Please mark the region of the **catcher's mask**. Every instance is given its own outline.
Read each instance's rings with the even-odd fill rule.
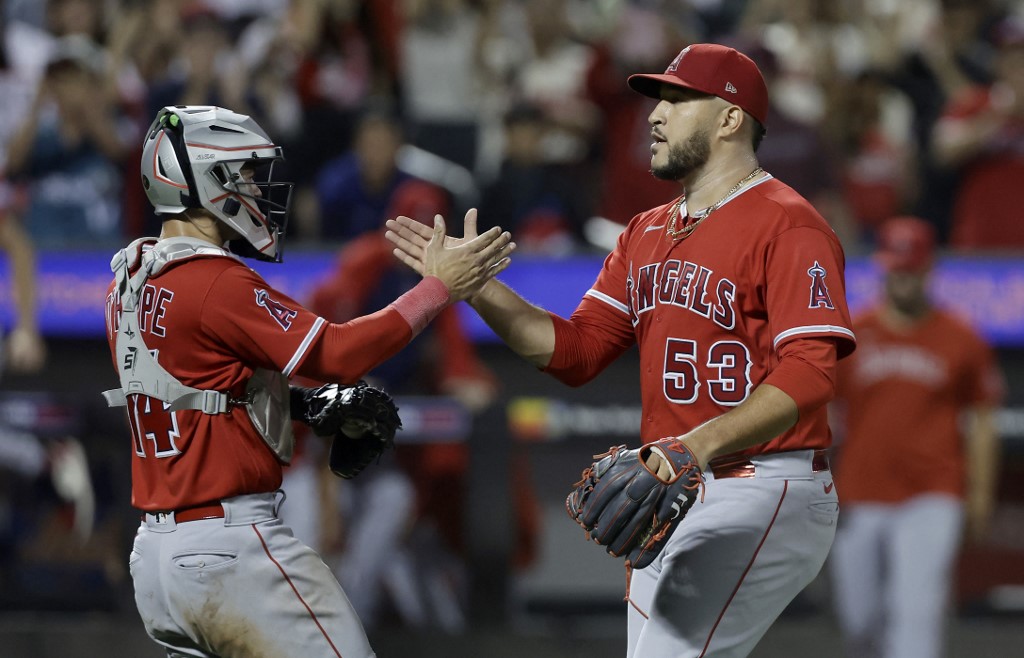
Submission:
[[[283,159],[282,149],[274,144],[262,128],[248,116],[215,106],[168,106],[159,111],[146,136],[142,158],[142,183],[147,196],[158,215],[175,215],[190,209],[204,209],[236,231],[241,237],[231,242],[232,251],[243,256],[281,263],[284,239],[294,183],[273,181],[274,164]]]

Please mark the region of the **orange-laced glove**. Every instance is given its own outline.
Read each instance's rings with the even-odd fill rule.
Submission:
[[[648,566],[660,553],[670,536],[694,503],[703,483],[703,476],[695,457],[683,443],[674,437],[668,437],[634,450],[627,450],[624,445],[611,447],[607,453],[593,456],[597,461],[583,471],[581,479],[567,498],[566,505],[569,516],[585,529],[587,538],[606,547],[607,552],[616,557],[625,556],[629,567],[639,569]],[[670,476],[665,481],[651,471],[646,462],[652,451],[661,457],[669,468]]]

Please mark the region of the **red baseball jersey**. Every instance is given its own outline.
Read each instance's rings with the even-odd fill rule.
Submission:
[[[844,501],[899,502],[930,491],[962,496],[966,487],[965,448],[960,428],[960,413],[975,405],[996,405],[1003,397],[1004,385],[990,347],[966,324],[946,311],[936,310],[907,331],[895,332],[882,322],[876,309],[857,317],[855,324],[859,343],[857,353],[839,366],[839,398],[846,403],[846,432],[836,464],[835,478]]]
[[[240,398],[254,368],[265,368],[291,375],[300,365],[327,323],[267,284],[256,272],[234,257],[208,255],[175,262],[147,281],[139,302],[139,326],[148,348],[155,353],[161,366],[187,386],[228,392]],[[226,414],[211,415],[191,410],[168,412],[161,401],[138,394],[128,396],[127,410],[133,443],[132,470],[132,506],[149,511],[178,509],[242,494],[272,491],[281,486],[283,466],[257,433],[244,406],[236,406]],[[107,337],[114,355],[120,306],[112,285],[107,298]]]
[[[844,255],[835,233],[809,203],[788,186],[769,176],[737,192],[714,212],[686,239],[672,239],[665,230],[674,204],[658,207],[636,216],[626,228],[593,285],[570,319],[601,337],[587,370],[598,370],[635,343],[640,350],[642,409],[641,438],[645,442],[682,434],[742,403],[779,362],[778,350],[785,342],[810,336],[835,339],[840,358],[853,350],[854,338],[845,298]],[[772,441],[747,449],[745,454],[827,447],[832,442],[824,406],[803,414],[795,426]],[[555,369],[574,360],[559,352],[556,342]]]

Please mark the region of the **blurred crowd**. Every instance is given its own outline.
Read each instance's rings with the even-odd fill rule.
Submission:
[[[632,215],[677,197],[678,187],[650,176],[650,100],[628,89],[625,77],[634,72],[661,72],[686,44],[711,41],[736,47],[756,60],[768,82],[772,102],[759,164],[810,200],[833,226],[850,254],[872,251],[877,228],[888,218],[910,214],[929,222],[941,249],[1024,252],[1024,222],[1017,198],[1024,186],[1024,0],[0,0],[0,246],[23,273],[32,271],[28,246],[117,250],[136,236],[159,234],[160,226],[138,184],[143,135],[158,110],[169,104],[214,104],[252,115],[283,146],[287,169],[280,178],[296,182],[288,243],[338,247],[338,267],[307,302],[323,316],[340,323],[380,307],[416,280],[392,258],[382,232],[384,220],[401,213],[427,222],[436,211],[451,216],[479,207],[481,229],[497,224],[511,231],[521,252],[558,256],[605,248]],[[429,588],[419,607],[397,611],[409,622],[461,629],[464,599],[464,573],[448,564],[465,553],[462,498],[469,458],[466,444],[454,439],[434,446],[405,446],[396,465],[362,481],[349,499],[311,473],[325,447],[307,441],[288,482],[295,510],[303,499],[325,503],[322,518],[293,519],[296,529],[323,527],[308,543],[356,564],[342,580],[368,626],[382,614],[381,588],[391,588],[396,602],[415,602],[411,588]],[[477,354],[453,312],[373,377],[396,394],[453,398],[471,415],[479,414],[498,398],[499,381]],[[14,475],[1,495],[44,488],[74,511],[65,522],[84,538],[103,536],[87,522],[97,505],[81,445],[74,439],[41,439],[0,426],[0,459]],[[530,491],[514,502],[517,568],[536,558],[539,513]],[[41,369],[46,353],[35,325],[11,331],[11,371]],[[21,521],[0,504],[0,584],[14,592],[9,566]],[[367,509],[391,509],[387,524],[337,514],[360,495]],[[405,537],[416,520],[430,517],[432,534],[412,556]],[[21,320],[34,322],[34,290],[18,292]],[[417,583],[402,574],[414,566],[442,585]],[[530,476],[517,461],[509,473],[524,483]],[[99,552],[117,556],[112,572],[121,568],[119,546]],[[436,563],[428,572],[411,560]],[[381,561],[398,565],[386,574]]]
[[[599,226],[625,224],[635,213],[673,198],[676,188],[649,175],[649,100],[630,91],[624,80],[630,72],[659,72],[688,42],[713,41],[733,45],[756,59],[769,81],[773,105],[759,159],[766,169],[813,201],[853,252],[868,246],[877,223],[896,214],[915,214],[935,225],[941,245],[961,249],[1024,248],[1024,227],[1013,199],[1024,176],[1024,2],[1009,0],[52,0],[6,0],[0,37],[0,156],[4,180],[0,204],[23,222],[40,248],[118,246],[128,238],[160,230],[136,182],[143,133],[159,107],[171,104],[219,104],[251,115],[283,144],[291,180],[298,182],[289,234],[293,241],[340,243],[381,225],[409,180],[433,185],[433,193],[416,195],[452,213],[479,206],[482,224],[510,228],[523,249],[558,255],[601,243]]]

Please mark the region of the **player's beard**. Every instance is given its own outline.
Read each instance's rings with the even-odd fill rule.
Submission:
[[[673,181],[680,181],[705,165],[710,158],[711,150],[710,133],[706,130],[698,130],[683,142],[669,146],[668,161],[662,166],[652,166],[652,174],[659,179]]]

